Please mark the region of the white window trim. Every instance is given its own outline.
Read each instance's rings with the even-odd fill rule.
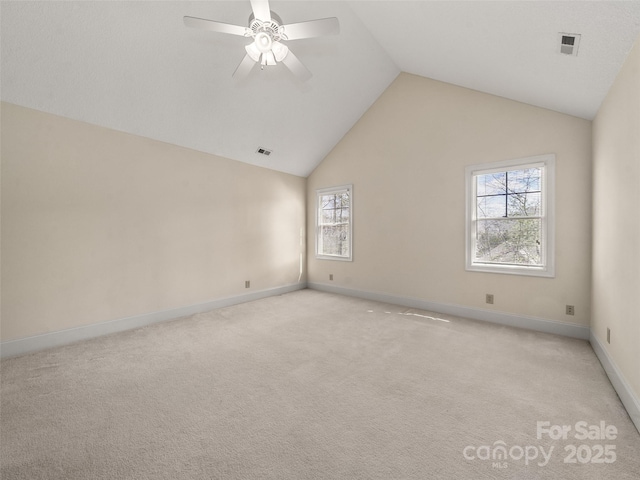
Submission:
[[[468,271],[548,277],[555,277],[555,154],[547,154],[517,159],[467,166],[465,170],[466,210],[465,235],[466,255],[466,270]],[[489,264],[474,262],[475,240],[475,216],[476,186],[473,180],[475,175],[502,171],[525,166],[532,166],[536,164],[545,166],[542,177],[542,201],[543,209],[542,236],[545,248],[543,250],[543,266],[503,265]]]
[[[315,258],[323,260],[352,261],[353,257],[353,184],[347,184],[347,185],[325,188],[316,190],[315,223],[316,228],[315,233]],[[321,195],[337,193],[341,193],[348,190],[349,194],[349,256],[329,255],[318,253],[318,239],[320,232],[320,226],[318,222],[318,214],[320,206],[319,201]]]

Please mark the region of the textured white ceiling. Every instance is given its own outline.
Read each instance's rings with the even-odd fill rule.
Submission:
[[[432,1],[362,2],[354,1],[353,9],[401,70],[587,119],[593,118],[640,31],[640,1],[613,2],[607,1]],[[559,32],[582,34],[577,57],[559,53]]]
[[[313,74],[311,80],[301,84],[282,65],[255,70],[241,83],[230,77],[244,55],[245,38],[186,28],[181,20],[185,14],[245,26],[251,10],[249,0],[221,1],[56,2],[1,1],[1,97],[4,101],[301,176],[309,174],[402,70],[588,119],[592,119],[640,30],[640,2],[406,1],[271,1],[271,8],[287,23],[334,16],[340,18],[341,35],[288,42],[291,49]],[[570,57],[557,53],[557,32],[582,33],[578,57]],[[256,153],[258,146],[274,150],[268,158]]]

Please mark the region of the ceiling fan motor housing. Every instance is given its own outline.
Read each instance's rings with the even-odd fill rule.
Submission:
[[[249,30],[251,30],[253,38],[262,32],[268,34],[274,42],[281,39],[286,40],[286,37],[281,26],[282,22],[281,18],[273,12],[271,12],[271,19],[268,21],[263,21],[254,17],[256,16],[252,13],[249,18]]]

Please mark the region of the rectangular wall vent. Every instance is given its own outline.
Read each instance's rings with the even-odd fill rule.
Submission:
[[[268,156],[272,153],[272,151],[261,147],[259,147],[256,151],[256,153]]]
[[[580,40],[581,34],[558,33],[559,41],[559,49],[560,53],[567,55],[577,56]]]

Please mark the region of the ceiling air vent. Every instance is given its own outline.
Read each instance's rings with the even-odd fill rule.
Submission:
[[[558,34],[560,46],[560,53],[568,55],[577,56],[580,39],[581,35],[579,34],[560,33]]]
[[[272,153],[272,151],[261,147],[259,147],[256,151],[256,153],[263,155],[268,156]]]

